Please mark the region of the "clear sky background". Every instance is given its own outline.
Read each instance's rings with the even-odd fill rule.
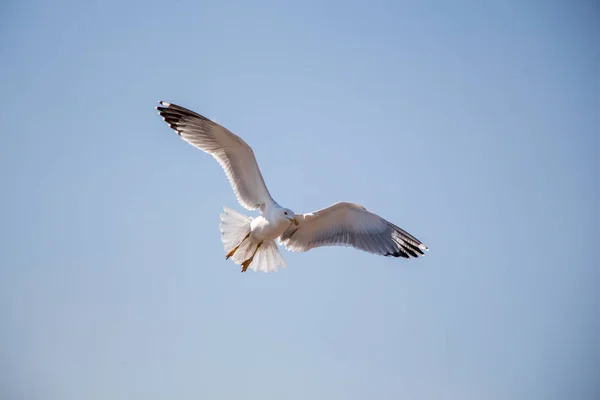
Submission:
[[[185,1],[3,2],[0,18],[0,183],[0,313],[0,399],[250,399],[597,399],[600,393],[599,255],[600,13],[597,1],[400,2],[306,1],[199,2]],[[213,118],[244,138],[254,149],[271,193],[280,204],[298,212],[312,211],[342,200],[357,202],[401,226],[431,247],[426,258],[409,260],[379,257],[346,248],[323,248],[304,253],[283,253],[289,267],[274,274],[246,273],[225,258],[218,227],[223,204],[241,210],[217,162],[178,138],[153,110],[158,99],[177,103]]]

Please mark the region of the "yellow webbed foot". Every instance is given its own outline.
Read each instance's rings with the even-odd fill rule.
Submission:
[[[242,273],[246,271],[249,266],[252,262],[254,257],[263,243],[263,241],[262,241],[258,243],[257,247],[254,251],[251,257],[247,260],[242,263],[242,267],[243,267],[241,271]]]
[[[253,258],[250,258],[242,263],[242,268],[241,273],[246,272],[247,269],[253,260]]]
[[[235,247],[225,256],[226,260],[233,256],[239,247],[239,245]]]

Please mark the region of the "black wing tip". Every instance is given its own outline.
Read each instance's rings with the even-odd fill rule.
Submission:
[[[181,132],[178,128],[177,124],[181,117],[180,115],[174,114],[172,113],[170,108],[172,104],[164,101],[159,101],[160,106],[155,107],[159,114],[162,118],[168,125],[172,129],[181,137]]]
[[[212,124],[219,125],[215,122],[209,118],[184,107],[171,103],[164,101],[157,101],[162,106],[156,106],[156,111],[157,109],[159,113],[164,119],[166,114],[174,116],[189,118],[198,118],[201,120],[208,122]]]
[[[396,251],[398,252],[388,253],[384,254],[384,256],[388,257],[392,257],[399,258],[397,257],[408,258],[406,259],[410,258],[408,254],[400,251]]]
[[[384,253],[384,256],[389,257],[396,257],[396,258],[400,257],[408,259],[411,258],[418,258],[426,254],[422,250],[428,251],[428,247],[420,243],[419,245],[415,245],[411,243],[405,242],[399,245],[398,251]]]
[[[398,247],[398,251],[394,253],[389,253],[385,256],[391,255],[396,257],[400,256],[406,258],[411,258],[409,257],[417,258],[426,254],[423,252],[429,251],[428,246],[424,244],[419,240],[404,230],[400,228],[393,224],[389,223],[389,225],[395,232],[397,236],[394,241]],[[401,252],[404,253],[400,255],[396,255],[397,252]]]
[[[166,111],[170,106],[172,104],[163,101],[159,101],[157,102],[161,105],[153,107],[163,116],[162,113]]]
[[[160,106],[154,106],[156,107],[154,108],[160,112],[167,110],[171,105],[172,104],[164,101],[158,101],[158,104],[160,104]]]

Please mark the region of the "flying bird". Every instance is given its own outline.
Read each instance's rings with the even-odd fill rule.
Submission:
[[[252,148],[238,136],[219,124],[203,116],[178,105],[160,101],[157,110],[164,120],[185,141],[214,157],[224,170],[239,203],[248,210],[260,210],[260,216],[252,218],[225,206],[221,218],[220,230],[226,257],[242,267],[241,273],[249,268],[255,271],[271,272],[287,266],[275,241],[291,252],[304,252],[321,246],[348,246],[377,255],[408,258],[423,255],[429,248],[409,233],[360,205],[347,202],[338,202],[326,208],[305,214],[296,214],[289,209],[281,206],[271,197],[259,168]]]

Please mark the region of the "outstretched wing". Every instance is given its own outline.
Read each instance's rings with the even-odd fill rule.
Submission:
[[[292,225],[280,236],[279,241],[290,251],[302,252],[314,248],[324,246],[349,246],[378,255],[409,258],[424,254],[428,247],[407,232],[377,215],[356,204],[341,202],[324,209],[308,214],[296,215],[299,225]]]
[[[224,170],[240,204],[247,209],[252,210],[263,207],[267,202],[272,202],[273,200],[266,186],[253,152],[249,145],[239,137],[220,125],[199,114],[177,105],[160,101],[161,107],[156,107],[162,117],[178,134],[182,139],[211,155],[217,160]]]

